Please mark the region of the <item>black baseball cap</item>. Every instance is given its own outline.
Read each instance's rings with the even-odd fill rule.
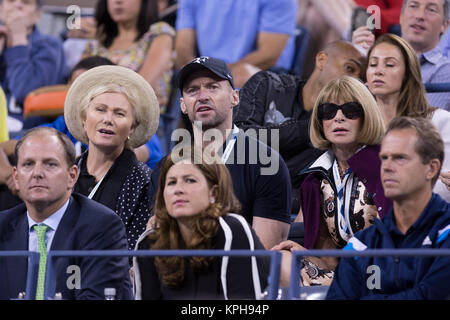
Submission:
[[[178,75],[178,86],[182,94],[184,85],[189,76],[197,70],[206,69],[212,72],[219,77],[224,80],[228,80],[233,89],[234,89],[233,77],[226,63],[222,60],[206,56],[202,56],[195,59],[186,65],[182,68]]]

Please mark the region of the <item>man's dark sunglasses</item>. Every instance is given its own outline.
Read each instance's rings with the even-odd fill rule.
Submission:
[[[338,110],[341,110],[346,118],[351,119],[356,119],[364,117],[364,112],[362,107],[360,103],[356,102],[349,102],[341,105],[337,105],[332,103],[323,103],[318,106],[318,114],[319,120],[329,120],[333,119],[336,115]]]

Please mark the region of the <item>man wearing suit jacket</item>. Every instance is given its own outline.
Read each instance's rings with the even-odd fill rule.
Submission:
[[[75,163],[75,151],[72,143],[66,136],[54,129],[42,127],[31,130],[20,139],[15,150],[17,161],[13,174],[14,182],[24,203],[0,214],[0,250],[27,250],[41,252],[52,250],[127,250],[127,244],[124,226],[119,216],[108,208],[77,193],[72,194],[72,189],[78,177],[78,169]],[[116,288],[116,299],[132,299],[129,275],[129,264],[127,258],[104,258],[62,257],[55,258],[56,292],[62,292],[62,299],[104,299],[104,288]],[[25,292],[28,265],[27,258],[14,258],[0,259],[0,299],[16,298],[20,292]],[[44,282],[43,276],[42,259],[41,255],[39,275],[36,285],[36,299],[43,299],[42,287]],[[79,281],[69,279],[73,274],[73,270],[79,270]]]

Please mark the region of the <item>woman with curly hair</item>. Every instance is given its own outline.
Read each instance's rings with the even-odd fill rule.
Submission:
[[[159,250],[182,249],[253,250],[264,249],[262,244],[243,216],[229,213],[240,210],[233,192],[231,178],[227,168],[220,160],[204,158],[202,151],[189,148],[187,154],[180,156],[174,153],[166,159],[162,167],[155,207],[155,228],[147,231],[148,235],[138,245],[138,249],[152,249]],[[261,297],[261,288],[266,287],[269,268],[269,260],[257,257],[183,257],[175,256],[171,257],[134,258],[135,276],[135,299],[257,299]]]

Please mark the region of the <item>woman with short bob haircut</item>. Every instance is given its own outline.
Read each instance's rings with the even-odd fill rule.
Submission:
[[[187,148],[182,156],[174,153],[167,157],[162,166],[155,206],[155,228],[145,232],[148,236],[138,243],[138,249],[166,250],[173,249],[260,250],[265,249],[251,227],[241,215],[230,213],[239,211],[239,206],[234,194],[230,173],[220,159],[202,158],[202,150]],[[184,257],[175,256],[171,257],[134,258],[135,280],[135,297],[139,299],[260,299],[262,291],[266,285],[269,267],[267,259],[259,257]]]
[[[384,197],[380,176],[381,163],[378,155],[385,128],[378,106],[368,89],[358,80],[346,75],[328,83],[320,92],[311,114],[310,135],[312,144],[317,148],[327,151],[300,174],[303,182],[300,187],[300,211],[295,221],[299,222],[304,221],[304,246],[289,240],[283,242],[273,248],[281,251],[283,255],[281,285],[289,285],[289,278],[291,270],[291,251],[309,249],[336,249],[343,248],[354,233],[368,227],[374,223],[374,219],[382,217],[392,207],[392,202]],[[330,285],[338,259],[331,257],[309,257],[303,259],[301,272],[304,285]]]
[[[385,129],[378,106],[373,96],[361,82],[348,76],[343,76],[340,80],[335,82],[333,86],[327,86],[320,92],[313,109],[311,117],[310,136],[311,141],[314,147],[323,150],[328,150],[331,146],[331,142],[324,137],[323,130],[323,124],[319,119],[317,115],[318,110],[317,106],[327,101],[336,101],[340,99],[344,101],[355,101],[360,103],[364,112],[363,118],[364,122],[359,133],[357,142],[363,145],[375,145],[380,144],[383,137]]]

